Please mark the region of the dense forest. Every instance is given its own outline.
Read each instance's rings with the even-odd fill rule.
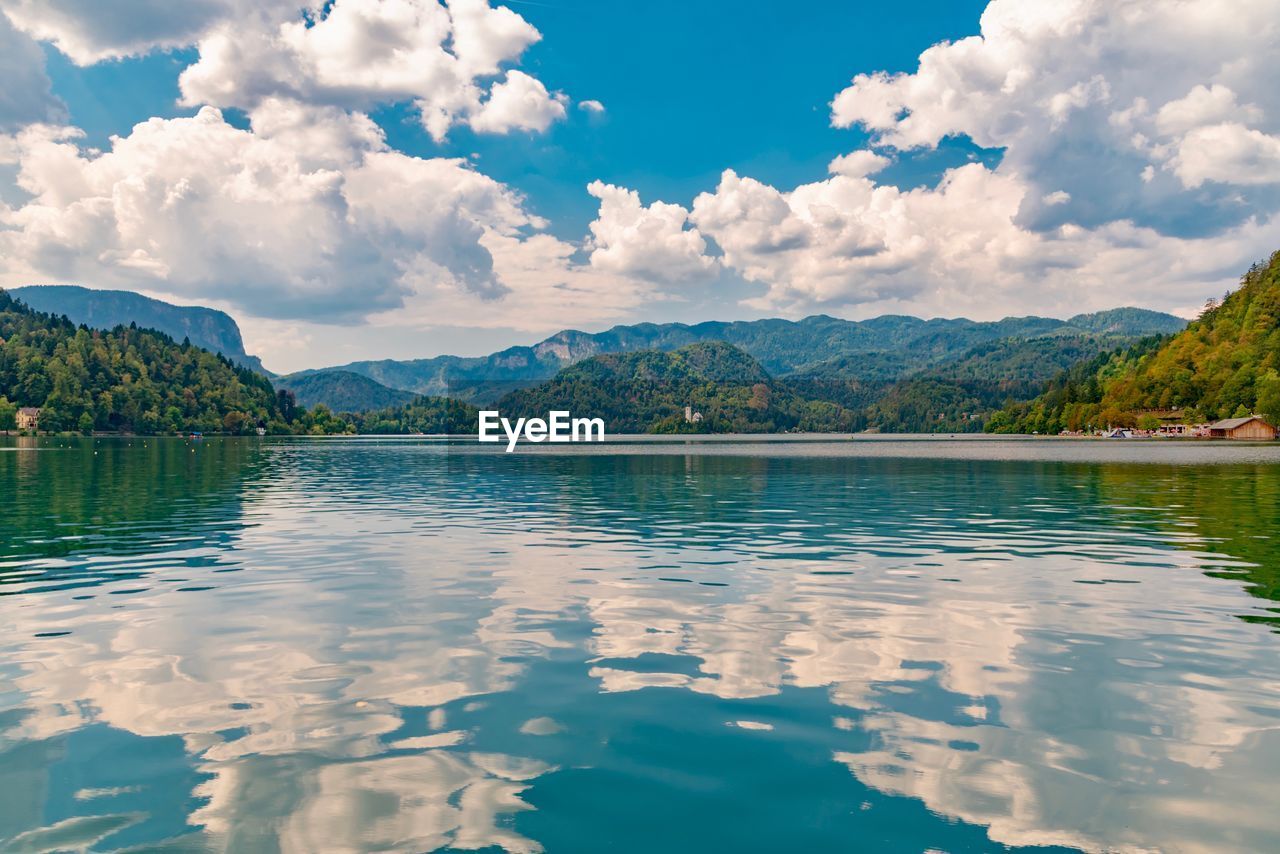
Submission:
[[[891,375],[873,359],[865,357],[857,367],[836,364],[803,374],[783,377],[790,387],[806,397],[832,401],[855,411],[856,429],[873,429],[885,432],[981,432],[988,415],[1010,402],[1034,399],[1060,371],[1134,340],[1132,336],[1105,331],[1090,334],[1056,333],[1034,338],[1011,338],[981,343],[961,355],[894,381],[875,378]],[[856,373],[865,378],[849,378]]]
[[[1052,381],[1042,395],[1027,403],[1011,404],[993,415],[986,426],[990,432],[1045,433],[1115,426],[1133,426],[1156,417],[1150,413],[1176,413],[1187,424],[1257,413],[1280,424],[1280,255],[1278,251],[1265,263],[1256,264],[1243,276],[1240,287],[1219,302],[1211,301],[1197,320],[1175,336],[1150,338],[1067,369]]]
[[[1040,338],[1010,338],[983,342],[952,359],[896,380],[890,356],[867,355],[856,365],[839,362],[804,373],[774,377],[757,361],[737,347],[721,342],[705,342],[670,351],[652,349],[594,356],[563,369],[555,377],[531,385],[516,382],[496,383],[483,397],[490,406],[511,417],[541,417],[554,408],[604,418],[608,432],[700,433],[809,431],[822,432],[982,432],[989,415],[1009,402],[1032,399],[1064,368],[1112,359],[1114,347],[1133,338],[1101,328],[1100,332],[1054,331]],[[442,397],[421,397],[410,403],[342,415],[357,432],[381,434],[475,432],[477,406]],[[344,383],[353,378],[350,373],[329,371],[295,375],[300,379],[329,383],[337,373]],[[701,421],[686,421],[685,405],[702,414]]]
[[[117,431],[147,433],[191,431],[251,433],[262,427],[274,433],[345,432],[347,424],[321,408],[311,412],[295,405],[289,392],[278,393],[266,377],[188,342],[177,343],[163,333],[130,325],[103,331],[76,325],[64,318],[34,311],[0,290],[0,429],[12,429],[17,407],[39,407],[42,431]]]
[[[421,396],[408,403],[379,410],[361,413],[344,413],[341,417],[351,424],[353,431],[364,434],[388,435],[421,433],[426,434],[468,434],[477,432],[478,411],[474,406],[461,401],[441,397]]]
[[[693,433],[811,431],[839,432],[855,429],[855,413],[830,401],[808,400],[772,377],[755,360],[737,348],[719,341],[691,345],[668,353],[652,350],[599,356],[574,364],[543,384],[509,393],[494,408],[511,417],[544,416],[549,410],[566,410],[573,414],[604,418],[607,432]],[[702,415],[701,421],[685,420],[686,405]]]

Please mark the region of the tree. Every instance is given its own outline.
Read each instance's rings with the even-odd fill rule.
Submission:
[[[287,389],[280,389],[276,391],[277,401],[277,407],[282,418],[286,421],[292,420],[295,416],[297,407],[294,393]]]
[[[1002,433],[1004,434],[1016,432],[1011,413],[1006,410],[997,410],[986,423],[986,431],[992,433]]]
[[[1258,383],[1259,391],[1257,401],[1258,414],[1273,425],[1280,425],[1280,373],[1272,369]]]

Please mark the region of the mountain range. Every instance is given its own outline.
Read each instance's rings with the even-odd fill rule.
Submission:
[[[643,350],[595,356],[563,369],[555,377],[535,386],[510,392],[498,401],[497,410],[515,417],[539,417],[554,409],[603,418],[608,433],[663,433],[708,432],[768,433],[796,430],[808,432],[848,432],[855,428],[857,414],[829,401],[808,399],[768,373],[758,361],[739,348],[718,340],[691,344],[673,351]]]
[[[362,412],[387,409],[407,404],[419,396],[413,392],[387,387],[361,374],[344,370],[324,370],[322,371],[306,372],[275,378],[275,387],[293,392],[297,404],[307,408],[322,404],[334,412]]]
[[[25,303],[76,322],[105,329],[132,324],[182,338],[270,376],[277,390],[288,390],[304,409],[322,404],[333,412],[370,413],[357,424],[414,426],[459,417],[461,411],[407,408],[421,395],[458,400],[469,404],[523,407],[526,401],[570,400],[576,409],[619,408],[599,396],[605,387],[637,410],[612,413],[617,424],[649,429],[693,402],[724,415],[703,425],[773,424],[773,429],[813,428],[821,422],[831,429],[958,432],[980,429],[987,415],[1008,403],[1033,399],[1059,372],[1152,336],[1168,335],[1183,329],[1186,321],[1168,314],[1136,308],[1121,308],[1068,318],[1012,317],[992,322],[888,316],[855,322],[819,314],[800,320],[769,319],[753,321],[621,325],[597,334],[566,329],[534,345],[513,347],[482,357],[440,356],[426,359],[365,361],[277,376],[268,374],[257,359],[246,354],[236,322],[222,311],[174,306],[133,293],[66,286],[35,286],[12,291]],[[764,385],[786,412],[773,408],[762,421],[726,388],[719,396],[684,378],[691,364],[688,347],[723,343],[754,365],[760,376],[737,387]],[[833,408],[824,421],[802,410],[794,400],[816,401]],[[665,386],[648,388],[652,399],[641,403],[634,392],[659,375]],[[713,349],[717,363],[743,365],[723,349]],[[668,364],[659,355],[679,352],[681,357]],[[687,429],[678,418],[661,429]],[[633,355],[639,360],[609,358]]]
[[[772,376],[817,376],[872,383],[889,383],[965,357],[972,349],[1003,342],[1061,338],[1093,343],[1092,352],[1100,352],[1120,340],[1177,332],[1186,322],[1172,315],[1136,308],[1122,308],[1064,319],[1021,317],[985,322],[962,319],[922,319],[905,316],[886,316],[858,322],[820,315],[799,320],[769,319],[755,321],[619,325],[598,334],[565,329],[534,345],[513,347],[482,357],[440,356],[426,359],[361,361],[330,368],[298,372],[283,378],[285,385],[337,371],[362,375],[388,388],[455,398],[481,404],[494,402],[510,391],[550,379],[563,369],[592,356],[646,350],[672,351],[692,344],[716,341],[732,344],[756,359]],[[1035,380],[1049,379],[1061,364]]]

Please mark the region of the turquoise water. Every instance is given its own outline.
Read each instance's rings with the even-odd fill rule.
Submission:
[[[1197,443],[1001,441],[682,442],[524,448],[515,453],[413,440],[0,440],[0,850],[431,851],[987,851],[1030,846],[1087,850],[1252,851],[1280,849],[1276,779],[1280,750],[1280,447]]]

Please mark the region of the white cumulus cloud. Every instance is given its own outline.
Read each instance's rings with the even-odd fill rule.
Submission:
[[[281,97],[366,111],[380,104],[412,102],[419,112],[423,126],[438,140],[453,126],[465,120],[480,131],[543,130],[565,115],[564,96],[550,93],[544,84],[524,72],[509,70],[499,78],[502,66],[516,62],[526,48],[541,38],[537,30],[508,8],[491,6],[484,0],[453,0],[446,6],[432,0],[337,0],[323,12],[279,22],[272,18],[226,19],[199,38],[199,60],[180,75],[180,87],[184,104],[252,108],[266,98]]]
[[[196,44],[200,56],[180,76],[181,103],[193,107],[208,105],[252,110],[267,99],[285,99],[362,111],[389,103],[412,103],[424,127],[439,140],[456,124],[467,123],[484,132],[541,131],[564,116],[567,98],[527,74],[510,68],[542,35],[513,10],[481,0],[241,0],[0,0],[0,16],[34,39],[48,42],[80,65]],[[0,71],[7,61],[0,51]]]
[[[355,319],[399,306],[426,283],[445,283],[482,301],[505,293],[483,239],[489,233],[511,235],[539,223],[525,213],[518,195],[459,160],[414,158],[388,149],[366,118],[336,110],[275,102],[254,116],[255,128],[243,131],[227,123],[217,109],[206,106],[193,118],[146,120],[102,154],[79,149],[73,130],[34,126],[13,137],[8,148],[27,202],[1,211],[0,254],[6,259],[4,279],[81,281],[159,290],[193,299],[218,297],[263,316]]]
[[[50,42],[77,64],[89,65],[100,61],[144,54],[154,50],[181,47],[191,44],[211,26],[221,21],[242,19],[255,15],[286,16],[317,4],[300,0],[131,0],[0,0],[0,10],[18,27],[36,39]]]
[[[368,111],[386,103],[412,102],[437,138],[461,122],[480,132],[542,131],[566,115],[568,99],[512,65],[541,35],[514,11],[479,0],[350,0],[262,3],[216,0],[176,4],[121,0],[109,22],[105,5],[74,0],[0,0],[0,70],[23,85],[0,94],[0,165],[9,184],[0,188],[0,285],[69,281],[134,289],[181,302],[213,303],[234,310],[258,328],[324,330],[323,324],[369,323],[402,330],[464,317],[470,325],[548,332],[567,322],[585,325],[619,318],[654,292],[654,284],[633,274],[597,268],[582,260],[581,245],[539,233],[548,223],[530,212],[519,192],[484,175],[463,159],[412,157],[391,149]],[[200,108],[193,117],[145,120],[101,151],[86,146],[78,128],[59,126],[60,106],[51,96],[36,38],[49,42],[82,65],[195,43],[199,57],[179,78],[184,104]],[[238,128],[223,117],[220,106],[244,109],[251,127]]]
[[[1155,117],[1155,128],[1161,136],[1176,136],[1200,127],[1234,119],[1255,122],[1263,119],[1263,112],[1255,105],[1240,105],[1237,101],[1236,94],[1229,88],[1221,84],[1208,86],[1198,83],[1184,97],[1169,101],[1159,108]]]
[[[1188,188],[1197,188],[1209,181],[1239,185],[1280,185],[1280,136],[1266,134],[1236,122],[1197,127],[1185,134],[1177,144],[1176,152],[1171,161],[1175,172]]]
[[[838,126],[863,125],[880,145],[906,149],[934,146],[948,136],[965,136],[984,147],[1005,149],[1001,172],[1017,175],[1035,187],[1019,213],[1019,221],[1040,230],[1070,222],[1088,227],[1125,219],[1170,235],[1205,235],[1274,211],[1275,192],[1250,189],[1275,180],[1271,171],[1252,172],[1254,164],[1268,162],[1267,139],[1280,139],[1280,87],[1274,85],[1274,58],[1280,50],[1280,4],[1273,0],[1182,0],[1173,3],[1130,0],[1064,0],[1060,2],[993,0],[982,15],[980,35],[935,45],[921,54],[916,72],[859,74],[832,102],[832,120]],[[1230,165],[1211,172],[1183,165],[1181,149],[1201,128],[1231,122],[1250,132],[1229,135],[1240,153]],[[1072,197],[1067,203],[1045,204],[1039,200],[1065,187]],[[1219,182],[1213,189],[1199,185],[1208,180]]]
[[[889,158],[870,150],[863,149],[839,156],[832,160],[828,167],[828,172],[855,178],[862,177],[881,171],[892,163]]]
[[[1066,314],[1130,304],[1179,308],[1197,305],[1207,293],[1218,293],[1250,262],[1273,250],[1274,233],[1267,222],[1252,220],[1223,234],[1197,239],[1174,237],[1122,220],[1091,229],[1068,224],[1049,231],[1033,230],[1017,221],[1031,187],[1021,179],[973,163],[949,171],[937,186],[905,190],[842,174],[784,191],[726,170],[717,188],[695,198],[690,219],[704,237],[723,249],[722,266],[763,287],[763,293],[749,303],[758,309],[795,315],[834,308],[854,308],[864,315],[888,312],[993,318],[1017,313]],[[1069,204],[1069,198],[1050,198],[1049,204]]]
[[[588,185],[588,193],[600,200],[598,218],[590,224],[591,238],[589,242],[591,265],[596,269],[658,282],[680,282],[707,276],[716,270],[716,262],[706,255],[706,242],[696,228],[686,228],[689,211],[681,206],[659,202],[644,207],[637,192],[596,181]]]
[[[0,165],[17,183],[0,188],[0,283],[79,281],[229,305],[267,323],[369,321],[406,327],[426,318],[539,331],[624,317],[659,297],[684,295],[712,279],[754,289],[753,308],[795,314],[824,310],[990,316],[1021,312],[1066,314],[1124,303],[1186,308],[1223,289],[1248,263],[1273,251],[1280,198],[1280,95],[1271,66],[1280,49],[1280,0],[1061,0],[991,0],[976,36],[929,47],[913,72],[860,74],[832,100],[832,124],[869,131],[865,146],[835,159],[811,182],[781,188],[731,169],[696,199],[644,203],[633,189],[594,181],[598,215],[578,242],[554,238],[517,192],[462,160],[415,158],[391,149],[368,113],[386,104],[411,104],[434,138],[462,125],[482,133],[541,132],[565,118],[570,100],[517,64],[540,33],[513,10],[481,0],[191,0],[185,4],[147,0],[0,0],[0,73],[17,84],[0,93]],[[63,128],[34,39],[48,42],[79,64],[195,44],[198,57],[179,77],[183,105],[200,109],[195,117],[147,120],[100,152],[88,149],[74,128]],[[905,189],[886,182],[883,170],[951,137],[963,137],[1000,154],[947,171],[936,184]],[[244,109],[250,129],[235,128],[219,109]],[[588,99],[577,107],[592,116],[605,108]]]
[[[760,309],[798,314],[826,308],[988,316],[1027,311],[1068,313],[1129,302],[1184,309],[1227,286],[1249,263],[1273,251],[1275,217],[1280,205],[1280,88],[1270,85],[1269,60],[1280,48],[1280,3],[1275,0],[1185,0],[1176,3],[992,0],[982,17],[980,35],[930,47],[913,73],[862,73],[832,101],[832,122],[839,127],[859,125],[871,133],[871,147],[832,160],[827,179],[783,189],[728,169],[715,189],[695,197],[687,219],[709,246],[700,255],[762,288],[751,304]],[[995,168],[976,162],[948,170],[937,185],[904,189],[875,180],[893,155],[936,146],[947,137],[966,137],[981,146],[1003,150]]]
[[[560,95],[551,95],[540,81],[518,70],[513,70],[507,73],[505,80],[494,85],[487,100],[468,120],[471,127],[477,131],[491,133],[505,133],[512,130],[544,131],[554,122],[565,117],[567,97]]]

